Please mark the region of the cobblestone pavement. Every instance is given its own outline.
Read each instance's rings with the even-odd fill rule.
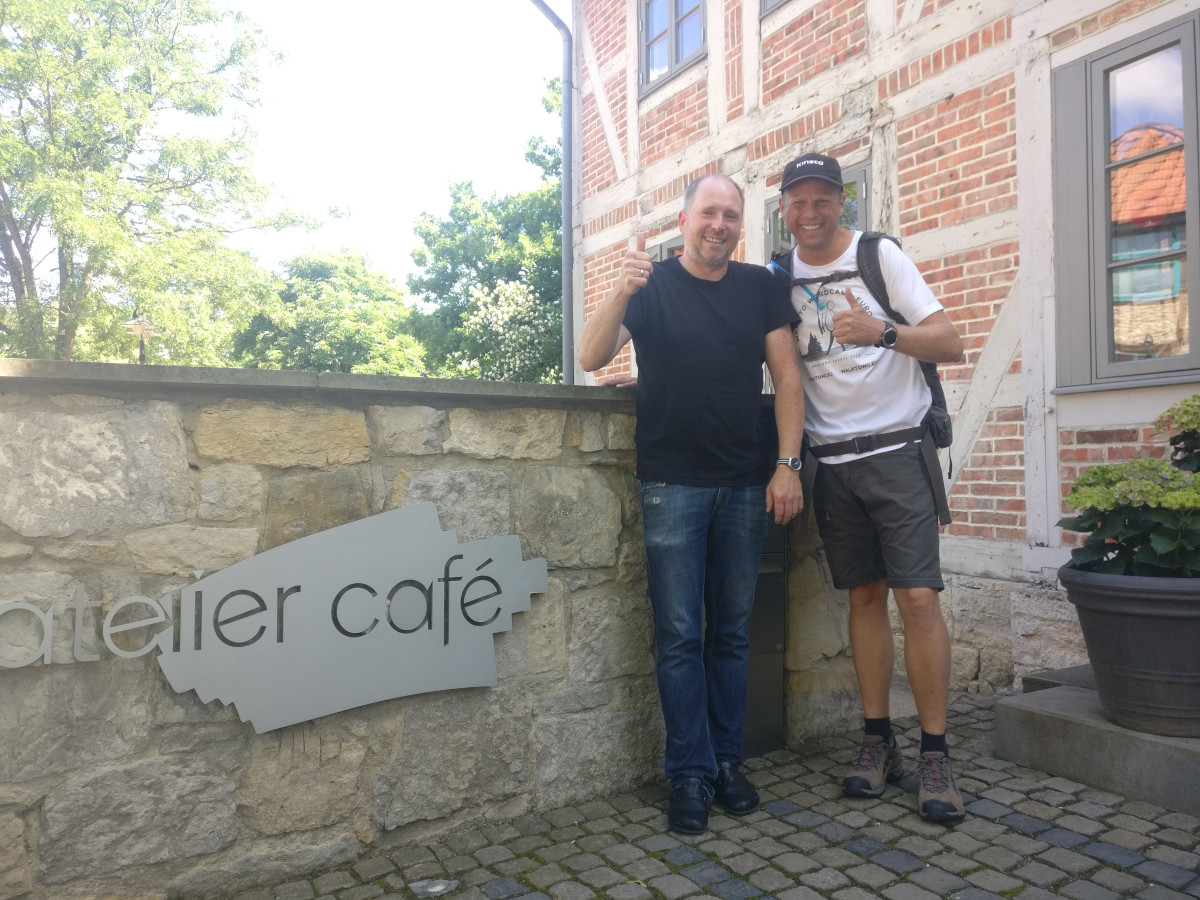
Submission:
[[[521,818],[511,823],[459,831],[434,844],[369,855],[344,868],[239,895],[237,900],[366,900],[372,898],[475,900],[672,900],[710,896],[728,900],[860,900],[876,896],[895,900],[1070,897],[1085,900],[1120,897],[1200,899],[1200,820],[994,758],[994,698],[963,695],[951,707],[950,739],[957,783],[967,803],[967,820],[951,827],[926,823],[916,815],[916,796],[891,785],[879,800],[842,799],[839,785],[858,735],[842,735],[795,751],[779,751],[747,762],[745,769],[763,798],[760,811],[740,819],[713,812],[709,832],[692,838],[666,832],[666,788],[659,786]],[[915,717],[896,721],[902,747],[910,758],[920,738]]]

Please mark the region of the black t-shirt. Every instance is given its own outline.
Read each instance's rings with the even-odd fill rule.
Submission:
[[[713,282],[691,276],[676,257],[654,265],[652,278],[630,301],[623,319],[637,351],[637,475],[640,480],[710,487],[764,484],[773,472],[773,461],[761,423],[762,365],[765,359],[765,336],[776,328],[798,322],[798,316],[775,277],[764,268],[731,261],[723,279]]]

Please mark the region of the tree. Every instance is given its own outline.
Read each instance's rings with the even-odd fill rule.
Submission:
[[[0,355],[64,359],[121,357],[135,341],[119,325],[135,314],[147,316],[165,336],[156,346],[173,361],[218,363],[222,358],[221,338],[243,322],[254,299],[263,296],[267,277],[244,255],[223,246],[227,230],[248,224],[265,194],[248,167],[248,142],[244,124],[234,124],[232,135],[218,139],[183,132],[189,121],[223,115],[230,104],[253,100],[259,37],[239,14],[219,12],[206,0],[0,0],[0,331]],[[199,335],[195,321],[213,322],[212,335]]]
[[[424,212],[413,229],[420,241],[412,259],[424,272],[409,277],[409,290],[432,309],[415,324],[415,333],[427,347],[430,374],[531,382],[555,381],[561,377],[561,148],[535,138],[528,146],[525,158],[542,170],[542,184],[534,190],[481,199],[470,181],[451,185],[451,206],[444,220]],[[561,79],[551,80],[543,104],[548,111],[561,110]]]
[[[383,274],[371,272],[361,255],[343,254],[302,255],[285,264],[286,279],[277,296],[236,335],[233,342],[239,364],[247,368],[291,369],[332,372],[392,374],[419,376],[424,374],[424,348],[408,333],[413,310],[400,290]]]

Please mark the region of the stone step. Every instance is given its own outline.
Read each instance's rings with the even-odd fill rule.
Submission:
[[[1102,716],[1096,691],[1060,681],[1060,683],[998,700],[995,705],[996,757],[1181,813],[1200,817],[1200,738],[1179,738],[1140,733],[1111,723]]]

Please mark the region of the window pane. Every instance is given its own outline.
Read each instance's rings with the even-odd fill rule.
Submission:
[[[1186,280],[1186,258],[1182,256],[1176,259],[1121,268],[1112,272],[1112,345],[1111,362],[1121,362],[1186,355],[1190,350],[1189,334],[1188,295]]]
[[[1186,240],[1186,185],[1185,158],[1182,145],[1176,144],[1174,148],[1113,169],[1110,173],[1110,260],[1116,262],[1131,258],[1131,252],[1141,257],[1180,249]],[[1152,145],[1153,137],[1147,128],[1147,145]]]
[[[1182,56],[1181,46],[1176,44],[1112,70],[1108,76],[1109,122],[1113,161],[1125,158],[1138,151],[1133,148],[1142,130],[1150,126],[1172,129],[1182,138],[1184,119]]]
[[[676,0],[676,19],[682,18],[688,13],[698,8],[700,0]]]
[[[668,67],[668,49],[666,37],[662,37],[650,44],[647,49],[647,59],[649,70],[649,79],[652,81],[666,74]]]
[[[698,11],[693,13],[679,23],[677,27],[677,53],[676,62],[686,59],[698,51],[701,45],[701,37],[700,16]]]
[[[651,0],[647,4],[646,10],[648,38],[653,39],[665,33],[667,29],[668,0]]]
[[[846,196],[844,208],[839,221],[841,227],[853,230],[859,229],[859,205],[858,201],[859,183],[854,181],[845,182],[843,189]]]

